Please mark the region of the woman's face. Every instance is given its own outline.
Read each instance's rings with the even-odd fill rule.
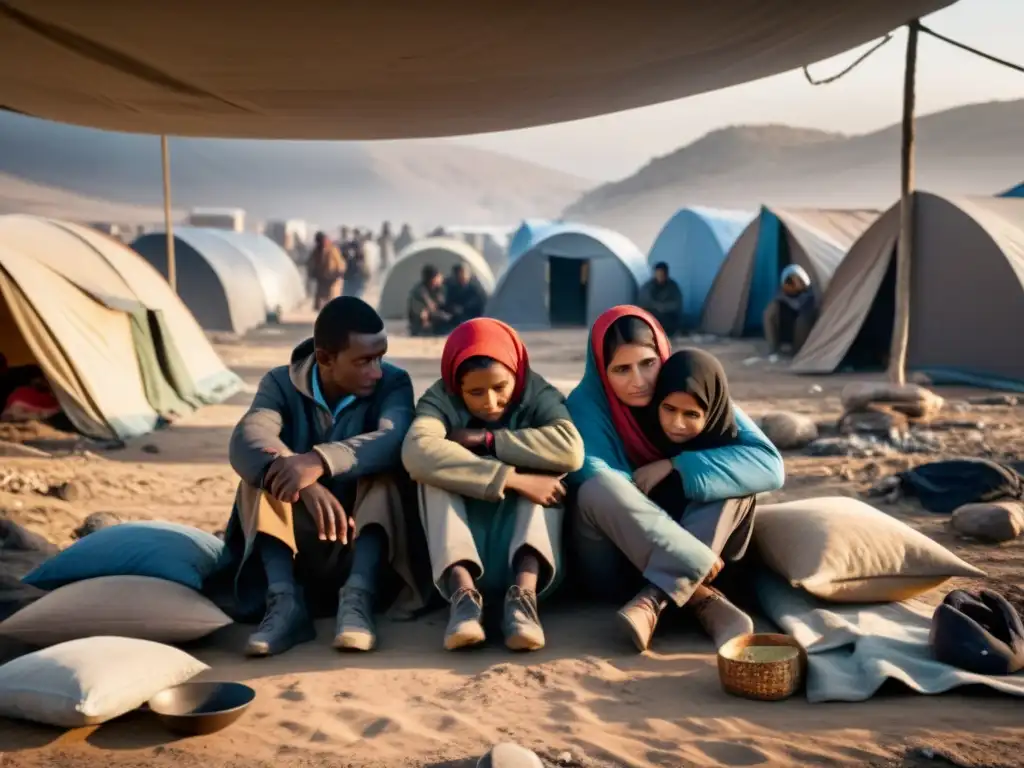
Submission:
[[[700,435],[706,425],[707,414],[698,401],[691,395],[685,392],[678,392],[668,395],[660,404],[658,410],[658,416],[661,427],[669,441],[675,444],[682,444]]]
[[[636,344],[624,344],[619,347],[607,367],[607,375],[610,386],[616,397],[628,407],[644,407],[650,404],[656,382],[662,363],[655,350],[647,346]]]
[[[470,371],[463,376],[460,385],[462,400],[472,416],[486,423],[494,423],[500,421],[513,395],[515,386],[515,374],[501,363],[493,362],[489,367]]]

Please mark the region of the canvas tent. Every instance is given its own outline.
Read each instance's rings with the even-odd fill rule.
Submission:
[[[530,249],[539,236],[541,231],[555,222],[544,219],[525,219],[511,235],[508,248],[508,261],[515,260]]]
[[[495,286],[494,276],[482,255],[460,239],[443,237],[429,237],[417,241],[399,253],[394,263],[384,275],[378,309],[379,314],[386,320],[406,319],[407,315],[407,302],[412,287],[420,280],[423,267],[431,264],[447,277],[453,267],[457,264],[465,264],[474,278],[489,297]]]
[[[5,0],[0,7],[0,57],[4,108],[25,114],[104,129],[180,136],[363,139],[467,135],[561,122],[667,101],[773,75],[841,53],[876,38],[909,21],[951,4],[953,0],[734,0],[666,3],[605,3],[583,14],[576,4],[504,3],[497,18],[489,5],[467,0],[439,3],[359,4],[296,0],[286,3],[241,3],[222,0],[179,0],[173,3],[143,3],[127,0]],[[346,59],[359,66],[323,66],[309,55],[309,40],[344,29]]]
[[[1024,200],[1012,198],[947,198],[920,191],[915,194],[914,250],[911,263],[911,298],[908,367],[929,372],[936,381],[961,382],[1024,389]],[[835,274],[816,326],[793,362],[793,371],[823,374],[839,370],[876,368],[886,365],[892,334],[895,299],[895,252],[900,226],[900,207],[897,202],[856,242]]]
[[[267,313],[265,296],[253,259],[214,231],[178,226],[174,231],[177,293],[204,330],[242,334],[266,322]],[[132,242],[132,248],[138,252],[166,278],[167,272],[166,232],[157,231],[144,234]]]
[[[82,434],[99,439],[124,439],[149,432],[164,419],[183,414],[203,404],[221,401],[238,390],[241,380],[224,367],[197,324],[160,276],[128,247],[90,228],[31,216],[14,215],[0,217],[0,349],[10,366],[39,365],[69,420]]]
[[[801,265],[811,277],[812,288],[820,300],[826,290],[834,272],[852,244],[878,217],[878,212],[867,210],[791,209],[762,207],[759,214],[740,235],[726,256],[707,296],[702,313],[701,328],[704,332],[726,336],[758,335],[762,330],[763,313],[779,288],[779,277],[783,268],[791,263]]]
[[[520,328],[543,328],[557,326],[589,326],[604,310],[619,304],[635,302],[638,289],[651,275],[644,256],[634,244],[621,234],[603,228],[573,223],[559,223],[543,229],[532,247],[509,265],[488,303],[487,314]]]
[[[754,213],[699,207],[687,207],[679,210],[668,220],[658,235],[647,258],[652,270],[655,264],[662,262],[668,264],[670,277],[676,281],[682,291],[684,322],[687,328],[699,325],[705,300],[722,263],[739,236],[754,218]]]
[[[213,229],[210,230],[247,256],[253,263],[262,289],[265,310],[269,314],[277,314],[293,310],[305,300],[306,296],[304,281],[295,263],[283,248],[268,237],[252,232],[241,232]]]

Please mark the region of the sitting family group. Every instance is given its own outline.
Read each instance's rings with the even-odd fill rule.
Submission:
[[[514,330],[493,318],[477,318],[460,324],[445,340],[439,380],[416,403],[409,374],[383,360],[388,348],[383,322],[372,307],[356,297],[339,297],[326,304],[316,320],[313,337],[295,348],[289,365],[269,371],[231,439],[230,460],[241,481],[225,540],[233,558],[231,574],[239,612],[263,620],[248,640],[247,654],[268,657],[314,638],[313,617],[336,615],[335,648],[368,651],[376,645],[375,611],[389,605],[392,615],[411,617],[439,594],[451,605],[443,646],[451,651],[485,642],[484,603],[501,602],[504,641],[511,650],[539,650],[546,642],[537,605],[569,577],[579,587],[626,602],[617,614],[623,628],[641,651],[647,648],[663,611],[684,606],[718,645],[753,628],[749,617],[711,585],[725,564],[743,557],[751,537],[756,494],[780,488],[785,477],[780,453],[731,399],[724,371],[714,356],[694,348],[673,353],[663,329],[649,313],[624,305],[604,312],[591,329],[584,378],[567,399],[531,368],[527,349]]]

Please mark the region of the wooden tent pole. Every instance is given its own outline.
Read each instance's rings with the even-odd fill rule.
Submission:
[[[911,279],[914,227],[913,192],[914,185],[915,103],[916,97],[915,90],[919,19],[909,23],[906,53],[902,123],[900,229],[896,253],[896,265],[895,308],[892,340],[889,361],[889,377],[894,384],[903,385],[906,381],[906,366],[908,351],[911,302]]]
[[[167,280],[172,290],[176,292],[176,267],[173,226],[171,212],[171,190],[168,139],[166,135],[161,135],[161,148],[163,183],[164,211],[166,238],[167,268]]]

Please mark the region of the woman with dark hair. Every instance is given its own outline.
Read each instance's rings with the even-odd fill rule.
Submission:
[[[538,597],[549,593],[561,578],[561,538],[565,474],[581,468],[584,447],[559,391],[530,369],[526,348],[514,330],[497,320],[481,317],[461,324],[448,336],[442,356],[442,377],[420,398],[412,426],[403,445],[403,461],[411,477],[420,484],[420,509],[430,554],[434,583],[451,606],[444,644],[450,651],[484,642],[482,619],[483,600],[504,594],[504,630],[506,646],[514,650],[537,650],[546,644],[537,609]]]
[[[724,370],[713,356],[691,349],[670,358],[670,344],[656,320],[642,309],[627,305],[605,311],[591,329],[585,375],[566,402],[583,438],[586,454],[583,468],[568,478],[576,491],[574,539],[583,582],[594,589],[630,583],[629,573],[642,574],[640,592],[619,611],[620,619],[640,651],[648,647],[661,613],[671,603],[680,608],[688,602],[717,646],[753,627],[748,617],[707,585],[723,568],[723,559],[734,560],[744,555],[752,528],[755,494],[780,488],[785,478],[781,455],[748,417],[730,401]]]

